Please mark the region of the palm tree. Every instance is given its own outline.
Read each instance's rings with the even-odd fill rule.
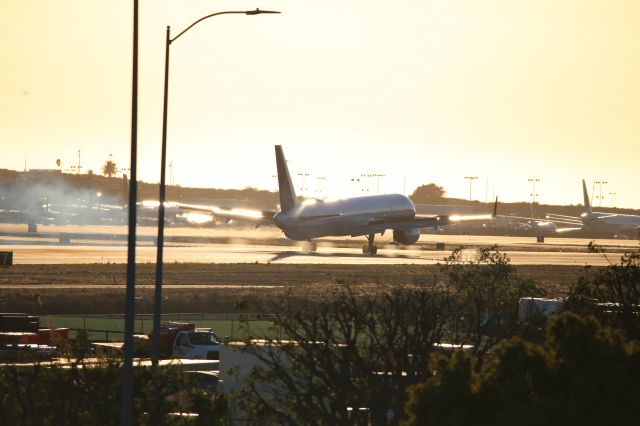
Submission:
[[[102,168],[102,174],[106,176],[111,177],[117,173],[118,169],[115,163],[110,160],[106,161]]]

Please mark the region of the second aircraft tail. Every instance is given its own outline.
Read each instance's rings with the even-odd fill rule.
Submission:
[[[585,211],[588,215],[592,213],[592,209],[589,198],[586,185],[584,178],[582,181],[583,187],[583,191],[584,203]]]
[[[280,205],[281,212],[286,212],[296,206],[299,202],[296,195],[294,187],[292,183],[285,157],[281,145],[276,145],[275,149],[277,169]]]

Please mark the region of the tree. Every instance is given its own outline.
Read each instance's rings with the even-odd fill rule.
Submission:
[[[80,424],[103,425],[117,425],[120,419],[122,359],[99,359],[85,360],[84,356],[89,355],[91,349],[85,333],[80,333],[74,344],[73,354],[61,349],[61,359],[75,360],[65,367],[56,363],[16,363],[3,365],[0,369],[0,425],[76,425]],[[140,367],[134,368],[133,424],[139,425],[184,425],[184,419],[169,414],[177,412],[199,413],[198,419],[187,424],[215,425],[226,424],[228,419],[226,400],[222,397],[217,397],[199,389],[195,376],[184,372],[179,366],[164,366],[159,369]]]
[[[118,169],[116,165],[113,161],[109,160],[107,160],[103,166],[102,169],[102,174],[106,176],[111,177],[117,173]]]
[[[448,288],[455,292],[456,316],[450,327],[453,343],[472,345],[474,353],[480,355],[486,352],[497,343],[520,332],[518,321],[519,301],[521,297],[538,297],[544,295],[544,291],[537,286],[532,280],[520,278],[508,257],[495,246],[491,248],[485,248],[470,252],[457,249],[446,259],[440,270]]]
[[[554,317],[547,325],[545,342],[539,344],[528,342],[516,337],[503,342],[492,351],[479,369],[472,354],[459,352],[450,358],[435,356],[430,363],[434,378],[411,388],[406,409],[409,425],[507,425],[516,424],[523,425],[610,424],[621,425],[632,424],[637,421],[637,402],[640,397],[640,346],[625,341],[619,332],[602,326],[594,317],[583,317],[566,312]]]
[[[368,408],[366,416],[375,424],[383,424],[392,413],[396,420],[401,417],[408,386],[426,380],[430,373],[427,369],[430,354],[440,349],[436,345],[445,339],[447,316],[451,302],[449,294],[434,284],[395,288],[382,296],[360,295],[348,286],[340,288],[333,299],[316,303],[310,302],[305,306],[293,305],[289,296],[282,299],[279,307],[281,314],[272,319],[274,327],[279,330],[286,340],[269,338],[258,344],[247,344],[242,350],[260,361],[245,378],[244,386],[236,397],[242,410],[258,424],[355,424],[364,420],[357,418],[360,406]]]
[[[409,198],[415,203],[428,204],[438,202],[444,197],[445,191],[442,187],[432,183],[426,185],[422,185],[417,188]]]
[[[342,286],[332,298],[320,301],[310,300],[300,307],[300,301],[286,295],[278,304],[264,310],[283,313],[271,319],[274,329],[281,338],[267,338],[259,344],[248,344],[241,350],[258,360],[252,371],[243,378],[244,385],[237,397],[239,407],[258,423],[291,424],[356,424],[362,420],[354,417],[351,408],[366,407],[371,424],[386,424],[388,415],[396,422],[403,417],[408,388],[414,384],[431,381],[434,372],[429,367],[429,360],[433,354],[449,351],[443,343],[470,344],[475,361],[479,365],[487,351],[503,340],[517,334],[520,329],[516,323],[519,297],[542,294],[532,281],[519,279],[507,256],[494,249],[482,249],[477,259],[469,262],[459,250],[446,260],[440,276],[417,280],[409,286],[395,287],[383,293],[362,295],[349,286]]]
[[[594,270],[590,268],[586,269],[586,273],[570,291],[569,305],[571,309],[579,311],[586,310],[598,316],[601,320],[614,327],[622,330],[629,338],[640,339],[640,252],[630,252],[621,256],[619,263],[610,265],[603,269]],[[599,248],[590,243],[589,250],[598,252]]]

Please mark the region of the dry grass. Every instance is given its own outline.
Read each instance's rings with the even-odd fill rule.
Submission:
[[[191,312],[226,313],[262,310],[264,305],[286,292],[292,297],[318,299],[331,295],[338,286],[345,284],[354,286],[363,293],[372,294],[386,290],[389,286],[408,285],[435,280],[440,271],[439,265],[294,265],[272,264],[166,264],[164,283],[185,287],[164,289],[163,312]],[[121,313],[124,308],[124,285],[126,281],[126,266],[121,264],[96,264],[92,265],[17,265],[0,271],[0,311],[21,311],[37,314],[109,313]],[[583,268],[578,266],[523,266],[515,267],[521,277],[533,279],[552,296],[562,295],[583,274]],[[137,285],[153,285],[155,281],[155,266],[148,264],[137,265]],[[151,312],[153,308],[153,288],[140,288],[136,293],[139,297],[137,312]],[[65,285],[81,286],[73,289],[55,288]],[[278,286],[273,288],[256,288],[251,286]],[[207,288],[191,288],[195,285],[212,286]],[[108,288],[96,286],[115,285],[119,287]]]

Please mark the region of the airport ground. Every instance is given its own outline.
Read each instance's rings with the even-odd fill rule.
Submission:
[[[462,247],[464,259],[474,260],[478,248],[496,245],[510,257],[520,276],[533,279],[545,288],[550,296],[561,296],[584,272],[584,266],[601,267],[617,261],[622,252],[637,249],[639,242],[632,240],[596,240],[606,253],[588,253],[587,246],[590,240],[573,238],[547,238],[544,244],[537,244],[534,237],[504,237],[428,234],[421,237],[419,244],[407,248],[391,245],[390,232],[378,240],[381,248],[377,257],[363,256],[360,251],[364,238],[340,238],[320,240],[317,253],[310,253],[283,237],[279,230],[272,228],[167,228],[168,241],[165,248],[164,312],[232,313],[241,311],[268,312],[270,302],[283,295],[293,298],[321,298],[331,294],[340,285],[351,284],[364,294],[380,292],[391,286],[415,284],[437,279],[443,260],[455,248]],[[13,250],[14,266],[0,270],[0,310],[29,312],[34,314],[121,313],[126,279],[126,247],[123,241],[111,237],[126,234],[125,227],[40,226],[37,233],[24,235],[24,225],[0,225],[0,250]],[[154,227],[141,227],[138,232],[141,239],[137,252],[137,280],[138,312],[152,312],[156,249],[153,245]],[[56,236],[61,233],[74,237],[68,244],[60,244]],[[436,243],[444,243],[444,250],[436,250]]]

